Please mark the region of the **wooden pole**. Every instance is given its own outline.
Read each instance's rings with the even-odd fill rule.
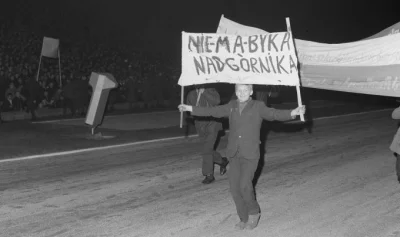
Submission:
[[[290,34],[292,38],[293,44],[295,48],[296,56],[297,58],[297,50],[295,45],[295,41],[291,30],[290,21],[289,17],[286,18],[287,30]],[[298,85],[296,85],[297,97],[298,102],[298,106],[301,107],[302,105],[302,101],[301,97],[300,86]],[[301,121],[305,122],[304,115],[305,114],[301,114],[300,117]],[[299,77],[300,79],[299,67],[298,65],[297,69],[298,68]]]
[[[185,103],[184,102],[184,86],[181,86],[181,104]],[[180,128],[184,127],[183,126],[183,110],[180,115]]]

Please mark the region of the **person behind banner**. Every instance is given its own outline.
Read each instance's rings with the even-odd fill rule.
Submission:
[[[210,184],[215,180],[214,175],[214,163],[220,164],[220,174],[223,175],[226,173],[226,169],[228,162],[227,158],[221,156],[214,148],[219,135],[222,128],[221,122],[214,118],[210,117],[200,117],[194,116],[196,130],[199,136],[204,142],[202,154],[202,173],[205,177],[202,183],[205,184]],[[215,88],[206,88],[203,86],[196,86],[196,88],[188,93],[187,100],[187,104],[195,106],[204,107],[210,107],[217,106],[220,102],[220,96]]]
[[[390,150],[395,153],[394,154],[396,158],[395,168],[397,177],[397,180],[400,184],[400,127],[398,127],[398,129],[396,133],[390,146]],[[397,107],[392,113],[392,118],[396,120],[399,120],[400,118],[400,107]]]
[[[250,99],[253,92],[253,86],[246,84],[236,84],[235,89],[237,100],[232,100],[227,104],[214,107],[201,107],[182,104],[178,106],[180,111],[188,111],[197,116],[212,116],[218,118],[225,117],[229,117],[229,127],[230,129],[226,153],[229,160],[228,173],[228,178],[230,187],[230,191],[233,198],[240,221],[235,225],[235,229],[254,229],[258,224],[261,215],[260,211],[260,207],[256,199],[252,182],[256,170],[259,162],[260,154],[260,130],[263,118],[270,121],[278,120],[279,121],[287,121],[293,119],[298,115],[305,113],[305,107],[301,106],[293,110],[277,110],[266,106],[263,102]]]

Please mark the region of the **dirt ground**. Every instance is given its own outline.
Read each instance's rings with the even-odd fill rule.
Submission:
[[[24,156],[38,155],[56,152],[63,152],[73,150],[121,144],[173,137],[180,137],[195,134],[195,129],[190,120],[188,122],[188,127],[179,128],[180,114],[177,110],[170,111],[136,114],[128,114],[105,117],[103,123],[95,132],[113,139],[98,139],[92,136],[90,127],[86,125],[83,118],[34,122],[26,121],[16,121],[0,124],[0,160]],[[382,105],[374,105],[362,108],[354,104],[337,101],[314,101],[308,106],[308,111],[312,113],[313,119],[323,116],[334,116],[349,113],[356,113],[371,110],[377,110],[389,107]],[[294,108],[298,105],[291,103],[278,105],[275,107],[285,109]],[[228,129],[227,122],[224,126]]]
[[[156,143],[57,157],[24,160],[15,162],[0,162],[0,236],[151,236],[218,236],[222,237],[241,236],[269,236],[273,237],[304,236],[308,237],[343,236],[359,237],[400,236],[400,185],[396,179],[394,169],[395,160],[388,148],[396,129],[396,123],[390,119],[390,111],[385,111],[316,120],[311,134],[295,124],[289,125],[272,124],[275,132],[269,132],[265,146],[266,151],[256,185],[257,195],[262,211],[259,227],[251,231],[236,231],[232,228],[238,219],[228,188],[227,177],[216,174],[216,183],[202,186],[201,163],[199,152],[199,140],[194,138]],[[220,146],[222,154],[227,141],[222,139]]]

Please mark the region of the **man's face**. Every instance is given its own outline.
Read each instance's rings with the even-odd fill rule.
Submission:
[[[235,92],[237,97],[239,101],[240,102],[244,102],[248,100],[253,93],[252,87],[248,85],[241,84],[237,84],[235,88]]]

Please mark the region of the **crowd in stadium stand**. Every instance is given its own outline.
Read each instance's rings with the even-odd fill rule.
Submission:
[[[22,30],[5,33],[4,29],[0,27],[0,95],[1,111],[24,111],[29,112],[33,109],[46,107],[50,108],[69,107],[65,99],[69,84],[79,81],[85,81],[76,85],[88,84],[91,72],[104,72],[111,73],[119,83],[118,88],[112,91],[109,98],[109,103],[124,102],[134,103],[141,102],[147,106],[160,106],[167,100],[179,98],[180,92],[177,83],[179,75],[176,70],[167,67],[161,58],[145,52],[140,52],[127,48],[108,47],[104,45],[86,44],[78,42],[65,42],[61,39],[60,47],[61,61],[61,82],[60,79],[58,59],[54,59],[42,57],[39,77],[37,77],[39,63],[43,37],[27,31]],[[88,85],[85,96],[80,96],[79,100],[86,100],[85,103],[89,101],[91,90]]]

